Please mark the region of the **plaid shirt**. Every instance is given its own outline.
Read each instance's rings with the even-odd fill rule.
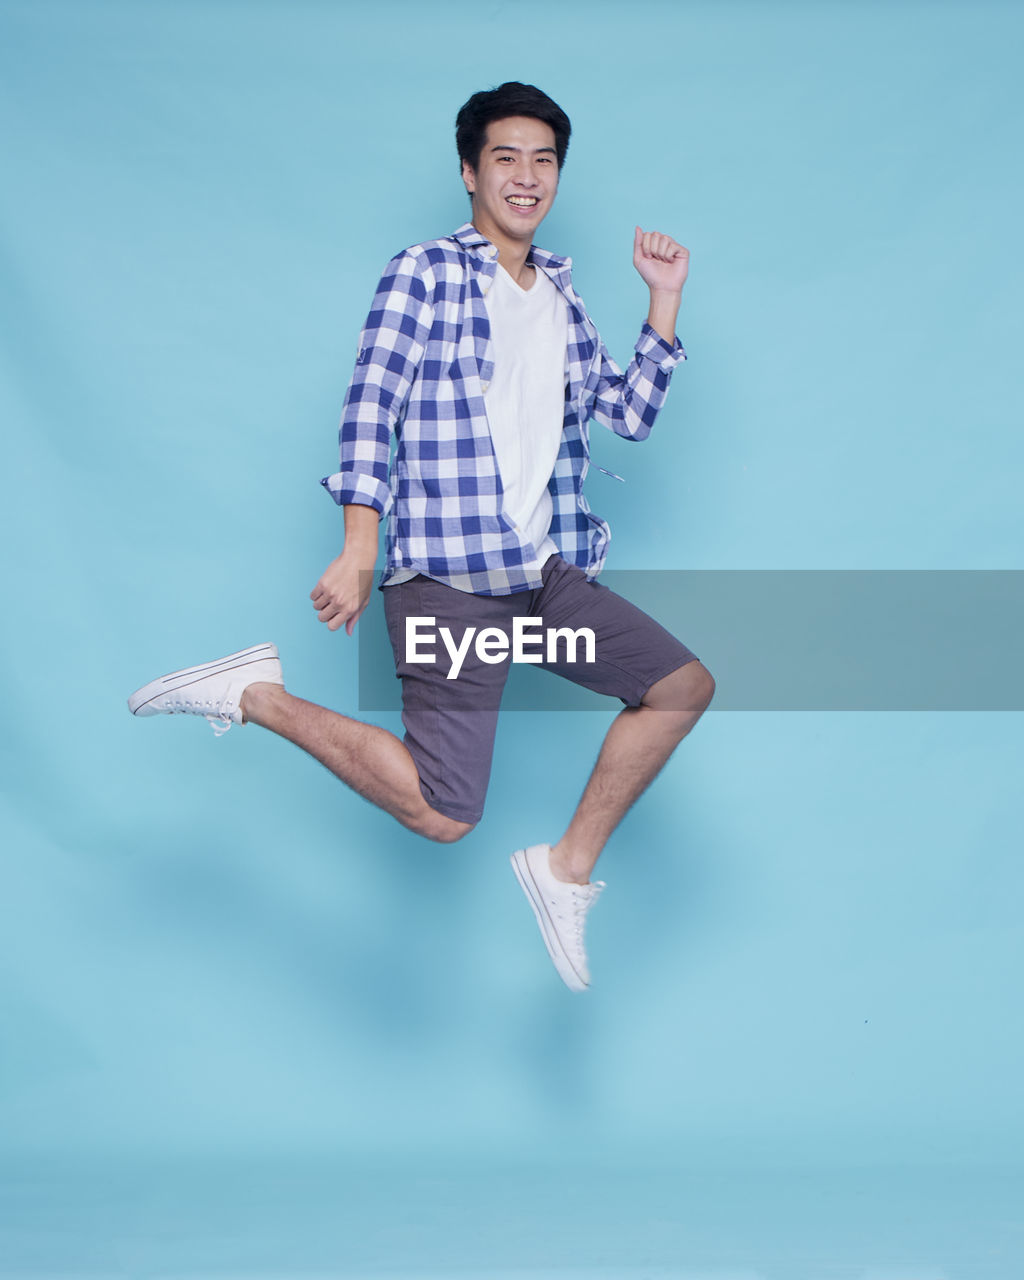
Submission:
[[[502,485],[485,410],[484,394],[495,367],[484,295],[497,274],[497,249],[468,222],[449,237],[414,246],[396,255],[386,266],[360,339],[356,367],[344,401],[339,434],[341,470],[320,481],[339,505],[368,504],[387,517],[386,562],[379,586],[401,570],[412,570],[475,594],[502,595],[543,585],[536,550],[504,513]],[[647,437],[666,395],[672,370],[687,356],[677,340],[672,348],[645,322],[625,375],[611,359],[571,282],[570,260],[532,246],[527,260],[552,278],[568,304],[565,411],[561,443],[548,487],[554,505],[550,535],[564,558],[595,578],[604,562],[611,533],[607,523],[591,512],[581,489],[589,464],[588,422],[591,417],[629,440]],[[389,467],[392,432],[398,440],[394,460]]]

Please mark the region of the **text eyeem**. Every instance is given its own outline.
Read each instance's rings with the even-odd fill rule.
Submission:
[[[447,626],[435,630],[436,617],[406,617],[405,632],[405,656],[408,663],[431,663],[437,660],[433,649],[439,636],[452,662],[446,678],[457,679],[472,645],[479,661],[497,665],[510,656],[513,663],[576,662],[578,645],[582,640],[585,655],[581,661],[593,664],[596,660],[596,639],[592,629],[584,627],[578,629],[550,627],[543,629],[543,618],[514,616],[511,638],[499,627],[466,627],[458,644]],[[558,655],[561,641],[563,657]]]

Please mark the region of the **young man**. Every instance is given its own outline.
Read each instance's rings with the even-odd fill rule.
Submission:
[[[674,329],[689,253],[667,235],[635,229],[632,261],[651,293],[648,316],[624,375],[611,360],[571,281],[569,260],[534,247],[532,237],[554,202],[570,135],[570,121],[551,99],[533,86],[512,82],[472,96],[458,113],[456,139],[472,217],[451,236],[410,247],[387,264],[360,339],[358,357],[341,416],[340,471],[321,482],[344,511],[345,545],[310,594],[320,621],[351,634],[370,597],[380,520],[386,516],[386,563],[380,583],[403,696],[404,739],[286,693],[276,648],[267,644],[155,680],[128,699],[133,714],[203,714],[221,733],[233,723],[255,722],[301,746],[353,789],[429,840],[451,842],[467,834],[482,817],[500,700],[509,665],[468,642],[488,627],[508,636],[519,618],[594,634],[593,654],[544,651],[537,665],[626,703],[606,736],[589,782],[561,839],[520,849],[510,857],[558,973],[573,991],[590,986],[583,936],[585,916],[605,885],[589,877],[608,837],[709,705],[715,682],[694,654],[649,617],[595,581],[611,535],[583,498],[591,417],[629,439],[645,439],[667,392],[671,372],[685,356]],[[430,656],[408,649],[410,621],[427,619],[454,644]],[[399,439],[393,465],[388,462],[392,435]]]

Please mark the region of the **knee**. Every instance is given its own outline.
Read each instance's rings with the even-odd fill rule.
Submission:
[[[716,683],[710,672],[699,660],[686,665],[695,668],[693,674],[695,681],[695,692],[701,714],[705,710],[712,700],[716,689]]]
[[[643,698],[642,704],[658,710],[673,712],[693,721],[700,716],[711,702],[716,687],[714,678],[698,659],[685,664],[655,683]]]
[[[476,824],[457,821],[427,806],[425,812],[415,826],[418,833],[435,842],[448,844],[457,842],[472,831]]]

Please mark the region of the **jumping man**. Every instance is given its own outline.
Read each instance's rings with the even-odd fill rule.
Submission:
[[[667,394],[671,373],[686,356],[674,330],[690,254],[667,234],[634,229],[633,262],[650,293],[649,311],[624,374],[613,361],[571,283],[570,260],[540,249],[532,238],[554,202],[571,132],[566,114],[535,86],[511,82],[472,96],[457,114],[456,142],[472,217],[450,236],[413,245],[387,263],[363,330],[340,424],[340,470],[321,482],[344,512],[345,543],[310,594],[319,620],[350,635],[370,599],[380,523],[386,523],[386,560],[379,583],[402,692],[404,739],[286,692],[276,647],[268,643],[154,680],[128,699],[133,714],[202,714],[221,732],[233,724],[256,723],[303,748],[354,790],[430,841],[454,842],[471,831],[483,815],[500,700],[510,664],[471,636],[510,636],[517,626],[593,635],[593,650],[537,647],[535,665],[622,702],[582,796],[561,838],[516,849],[510,858],[558,973],[573,991],[590,986],[583,934],[586,915],[605,885],[589,878],[608,837],[709,705],[715,682],[695,654],[647,615],[596,581],[611,534],[583,497],[591,419],[632,440],[646,439]],[[447,640],[426,655],[408,642],[425,619]]]

